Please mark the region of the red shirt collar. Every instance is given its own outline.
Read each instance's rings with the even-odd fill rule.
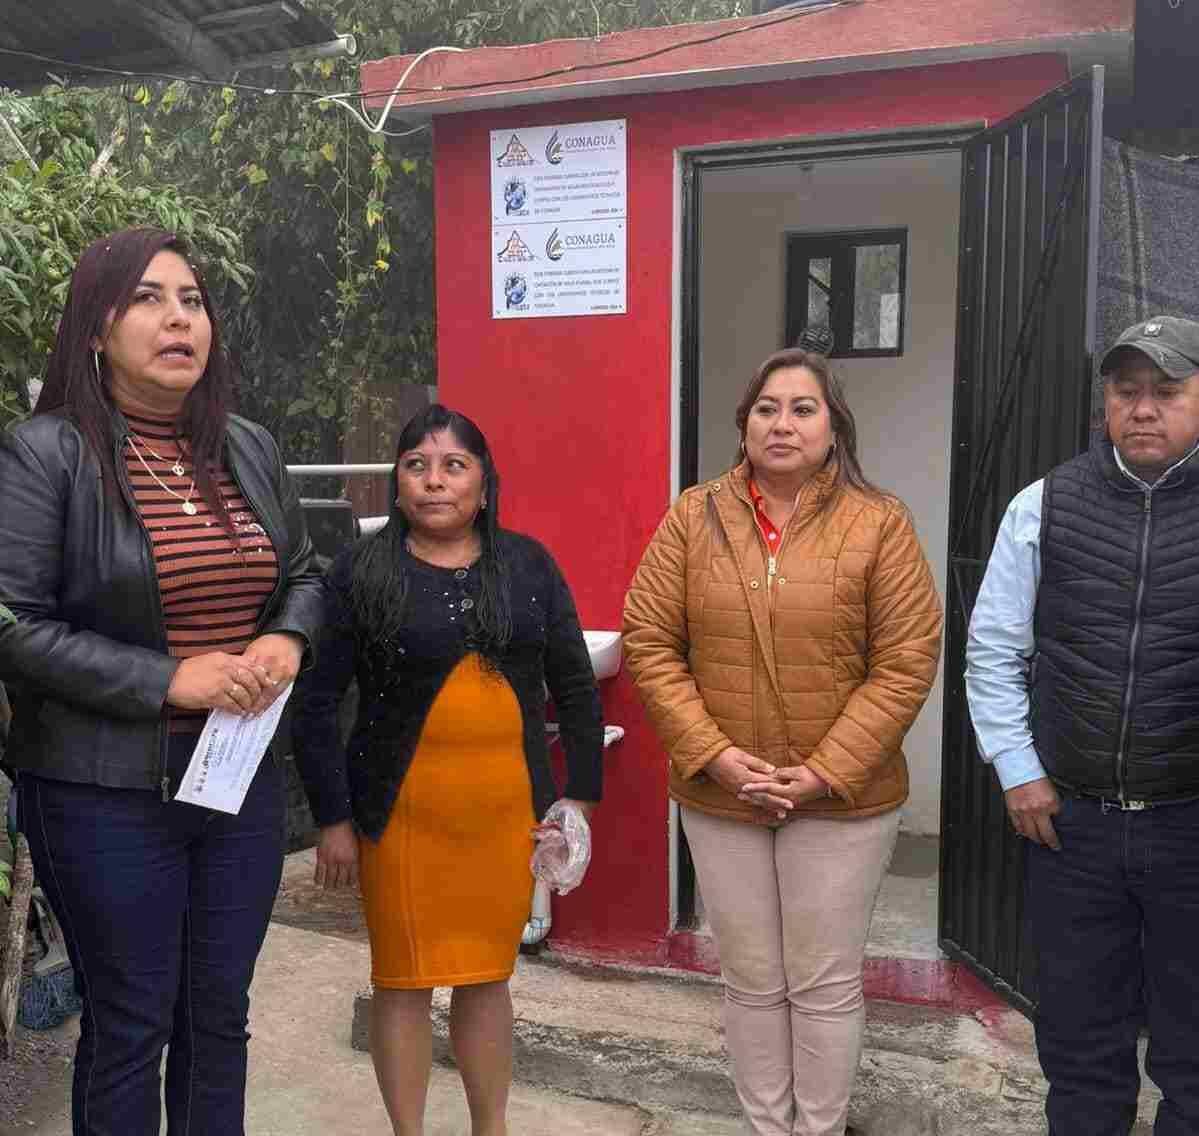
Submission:
[[[781,533],[770,519],[766,511],[764,499],[752,477],[748,479],[747,486],[754,508],[756,522],[768,549],[773,553],[777,550],[781,542]]]

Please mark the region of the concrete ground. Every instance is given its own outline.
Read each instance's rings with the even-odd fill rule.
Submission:
[[[722,1044],[719,983],[701,976],[581,965],[548,954],[520,961],[514,981],[517,1077],[510,1112],[510,1132],[527,1136],[744,1136]],[[357,905],[348,895],[318,892],[310,886],[312,852],[291,855],[253,989],[247,1129],[249,1136],[302,1136],[353,1133],[357,1136],[388,1136],[390,1128],[378,1097],[369,1057],[350,1041],[365,1042],[362,1015],[351,1025],[351,1012],[368,980],[368,951]],[[1000,1009],[968,1014],[930,1007],[871,1002],[865,1051],[850,1116],[865,1136],[1041,1136],[1044,1087],[1035,1061],[1029,1024],[1018,1014]],[[0,1133],[69,1136],[69,1047],[78,1026],[73,1022],[51,1034],[27,1035],[26,1061],[0,1067],[0,1080],[25,1072],[38,1084],[8,1116],[0,1093]],[[911,958],[937,957],[924,914],[935,910],[935,858],[930,892],[930,849],[907,841],[886,884],[871,951],[907,949]],[[431,1136],[467,1136],[469,1124],[458,1078],[444,1065],[433,1074],[426,1132]],[[434,1000],[439,1057],[445,1060],[445,991]],[[1151,1085],[1142,1098],[1141,1122],[1150,1121],[1157,1102]]]
[[[350,1012],[355,996],[368,979],[369,955],[364,943],[275,923],[271,928],[259,963],[252,994],[250,1069],[246,1129],[250,1136],[321,1136],[352,1133],[356,1136],[390,1136],[391,1129],[380,1101],[369,1057],[350,1046]],[[742,1130],[730,1116],[695,1116],[677,1110],[670,1115],[629,1104],[584,1100],[547,1089],[514,1085],[510,1114],[510,1131],[525,1136],[733,1136]],[[34,1136],[70,1136],[68,1068],[61,1059],[42,1100],[31,1102],[24,1116],[0,1117],[0,1133]],[[458,1079],[452,1069],[436,1068],[432,1077],[426,1136],[466,1136],[470,1121]],[[65,1043],[74,1039],[78,1029],[74,1022],[59,1032]]]
[[[944,959],[937,941],[938,897],[940,841],[936,836],[917,836],[901,832],[888,872],[884,877],[871,926],[867,949],[869,956],[927,960]]]

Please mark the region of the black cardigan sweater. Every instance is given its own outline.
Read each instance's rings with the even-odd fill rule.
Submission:
[[[469,651],[470,609],[480,593],[478,567],[462,570],[438,568],[402,552],[409,588],[403,632],[384,650],[366,647],[349,601],[353,550],[346,550],[332,563],[324,581],[325,622],[316,663],[298,685],[293,722],[295,756],[317,824],[323,827],[352,818],[360,831],[374,840],[382,835],[432,704],[451,672]],[[512,639],[503,656],[490,661],[511,685],[521,707],[524,747],[536,816],[540,819],[558,794],[551,773],[545,729],[545,687],[554,699],[567,761],[566,797],[596,802],[601,797],[603,734],[602,711],[590,660],[568,585],[549,553],[534,539],[501,530],[499,550],[507,565],[512,607]],[[337,710],[352,678],[360,688],[357,717],[347,745],[341,745]]]

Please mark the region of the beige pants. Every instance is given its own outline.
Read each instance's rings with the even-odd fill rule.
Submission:
[[[862,986],[862,965],[872,911],[898,835],[899,810],[864,819],[833,820],[801,817],[776,830],[708,815],[683,805],[681,813],[705,907],[719,951],[725,988],[725,1029],[736,1089],[755,1136],[842,1136],[854,1077],[860,1060],[865,1014]]]

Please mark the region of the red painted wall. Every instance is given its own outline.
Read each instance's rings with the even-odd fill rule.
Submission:
[[[670,499],[671,382],[676,150],[704,145],[999,120],[1068,78],[1063,58],[1045,55],[907,70],[526,107],[438,118],[434,127],[440,398],[478,421],[495,449],[502,485],[502,523],[543,540],[559,560],[573,589],[585,627],[618,629],[625,586]],[[628,155],[628,315],[494,321],[491,315],[489,131],[606,118],[626,118]],[[559,947],[650,965],[670,963],[666,761],[625,675],[604,684],[605,720],[625,726],[627,738],[607,752],[605,803],[596,817],[594,863],[581,891],[555,901],[553,939]]]

